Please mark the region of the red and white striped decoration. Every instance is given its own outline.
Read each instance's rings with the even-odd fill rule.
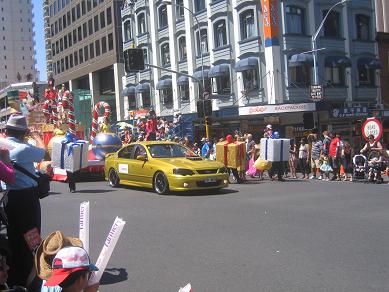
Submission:
[[[69,111],[68,114],[68,128],[70,133],[75,136],[76,134],[75,116],[74,113],[74,99],[72,94],[70,92],[67,96],[67,103]]]
[[[54,101],[51,105],[51,118],[52,122],[56,128],[58,125],[58,116],[57,103],[55,102]]]
[[[111,112],[110,105],[107,103],[103,101],[99,101],[101,102],[96,103],[94,107],[92,123],[91,128],[92,132],[91,133],[91,141],[94,139],[97,134],[98,130],[98,122],[99,108],[103,107],[104,109],[104,118],[109,119]]]
[[[42,106],[42,112],[43,112],[45,117],[48,123],[49,121],[50,123],[51,116],[51,112],[50,114],[49,107],[50,101],[48,100],[46,100]]]
[[[70,107],[69,102],[70,95],[71,95],[69,90],[67,90],[63,93],[62,98],[62,106],[64,110],[66,110]]]

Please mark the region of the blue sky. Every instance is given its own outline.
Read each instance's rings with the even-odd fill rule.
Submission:
[[[34,9],[33,7],[34,18],[35,28],[34,26],[35,34],[35,43],[36,43],[35,47],[37,63],[37,68],[40,72],[39,81],[43,81],[47,79],[46,75],[46,71],[45,48],[44,36],[43,17],[43,11],[42,0],[33,0]]]

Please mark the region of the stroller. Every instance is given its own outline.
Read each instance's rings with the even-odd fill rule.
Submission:
[[[368,177],[368,162],[367,158],[363,155],[362,154],[358,154],[353,157],[353,180],[356,181],[361,181],[366,182]]]
[[[383,179],[381,173],[381,172],[386,170],[386,166],[385,162],[381,160],[381,156],[380,152],[376,151],[373,151],[369,154],[368,159],[368,178],[369,182],[382,183]]]

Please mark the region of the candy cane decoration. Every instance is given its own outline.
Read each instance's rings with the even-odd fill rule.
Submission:
[[[45,117],[48,122],[50,121],[51,115],[50,111],[49,110],[49,105],[50,101],[48,100],[46,100],[43,105],[42,108],[42,112],[43,112]]]
[[[110,106],[108,103],[101,101],[100,100],[94,107],[93,116],[91,130],[92,130],[91,135],[91,141],[94,139],[97,134],[98,130],[98,121],[97,121],[99,113],[98,112],[99,108],[103,107],[104,109],[104,118],[109,119],[111,112]]]
[[[74,112],[74,105],[73,101],[74,101],[73,95],[69,93],[67,96],[67,104],[69,109],[68,116],[68,125],[69,131],[74,137],[76,134],[76,130]]]
[[[64,110],[68,109],[68,108],[70,109],[69,99],[71,95],[69,90],[67,90],[63,93],[62,98],[62,106]]]

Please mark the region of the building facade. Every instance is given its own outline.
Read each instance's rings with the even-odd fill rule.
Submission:
[[[49,0],[42,3],[45,10],[46,48],[48,75],[54,77],[57,85],[64,84],[72,91],[76,92],[81,91],[91,96],[91,106],[101,100],[108,102],[111,106],[113,120],[120,120],[124,118],[123,104],[120,92],[122,87],[121,78],[124,72],[123,62],[120,13],[123,1],[113,0]]]
[[[0,22],[0,37],[1,41],[0,52],[0,89],[10,84],[23,81],[35,81],[38,74],[35,67],[36,63],[34,49],[34,34],[33,30],[34,26],[32,13],[33,5],[31,0],[4,0],[0,2]]]
[[[170,117],[176,111],[188,115],[196,113],[196,100],[202,97],[202,77],[206,78],[204,91],[213,99],[214,119],[214,134],[223,134],[234,129],[245,131],[260,131],[261,127],[270,121],[277,124],[285,136],[292,125],[300,125],[303,120],[303,112],[321,112],[314,117],[317,124],[329,128],[341,121],[343,129],[350,129],[351,120],[345,123],[341,113],[345,107],[353,107],[358,114],[366,108],[376,106],[379,98],[379,71],[380,65],[375,37],[375,6],[373,0],[353,0],[337,6],[331,12],[317,38],[318,57],[317,62],[319,83],[325,86],[324,102],[316,104],[311,102],[309,86],[313,83],[313,71],[311,37],[330,7],[338,1],[318,0],[297,1],[293,0],[278,1],[218,0],[188,0],[160,1],[137,0],[128,2],[122,11],[123,35],[123,50],[134,47],[143,48],[145,62],[175,71],[187,73],[196,79],[150,67],[140,73],[128,73],[124,78],[125,108],[132,110],[152,106],[158,115]]]

